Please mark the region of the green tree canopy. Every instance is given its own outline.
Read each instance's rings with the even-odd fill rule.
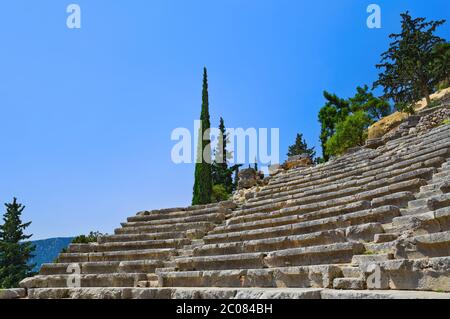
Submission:
[[[296,135],[296,139],[293,145],[289,146],[287,155],[288,157],[298,155],[304,154],[308,154],[312,161],[314,159],[316,152],[315,152],[314,148],[315,147],[309,148],[305,139],[303,138],[303,134],[299,133]]]
[[[25,235],[24,231],[32,222],[22,223],[21,219],[21,215],[25,207],[17,202],[15,197],[12,203],[6,204],[6,211],[3,218],[4,223],[0,227],[0,288],[14,288],[18,287],[20,281],[25,278],[33,275],[32,270],[35,265],[28,265],[28,261],[34,256],[32,254],[36,247],[27,240],[33,235]]]
[[[374,87],[383,86],[384,94],[384,99],[393,99],[396,107],[399,110],[413,113],[415,102],[425,97],[428,105],[431,103],[430,95],[441,81],[445,79],[445,75],[436,66],[436,46],[447,41],[435,35],[436,28],[445,23],[445,20],[433,21],[428,21],[424,18],[412,18],[408,12],[401,14],[401,33],[397,34],[391,34],[389,37],[393,39],[388,50],[382,54],[380,63],[375,66],[382,70],[377,81],[374,83]]]
[[[441,89],[446,88],[450,86],[450,43],[446,42],[447,43],[440,43],[435,46],[433,50],[433,53],[435,57],[434,66],[435,68],[434,73],[438,74],[438,78],[442,78],[442,80],[438,85],[437,89]]]
[[[326,143],[326,152],[331,156],[336,156],[344,154],[349,148],[357,146],[363,146],[367,137],[367,129],[373,121],[366,112],[360,110],[350,115],[343,121],[337,124],[335,133]]]
[[[329,140],[337,131],[337,125],[345,121],[347,117],[358,112],[364,112],[369,120],[373,122],[391,113],[391,105],[385,100],[374,96],[367,85],[356,87],[356,92],[354,96],[348,99],[341,98],[334,94],[331,94],[325,91],[324,96],[326,100],[326,103],[319,112],[319,121],[321,124],[321,134],[320,138],[322,146],[323,157],[323,161],[327,161],[331,155],[336,155],[336,152],[330,153],[329,152],[332,148],[327,147],[326,145]],[[355,140],[352,146],[356,146],[359,142],[359,140]],[[351,143],[347,140],[347,144]]]

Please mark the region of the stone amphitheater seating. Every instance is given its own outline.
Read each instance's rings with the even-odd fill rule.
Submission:
[[[227,298],[280,297],[276,292],[282,292],[284,297],[322,298],[419,297],[450,297],[450,125],[443,125],[421,134],[409,134],[388,141],[376,149],[362,148],[327,163],[313,167],[292,169],[271,177],[269,183],[239,207],[230,202],[201,206],[141,212],[129,218],[112,235],[101,237],[95,244],[70,244],[67,253],[60,254],[57,263],[43,265],[38,276],[25,279],[21,284],[27,291],[29,298],[99,298],[197,298],[214,297]],[[81,289],[66,286],[74,276],[66,270],[73,263],[79,264]]]

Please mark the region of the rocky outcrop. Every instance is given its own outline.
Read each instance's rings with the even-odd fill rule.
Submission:
[[[300,167],[307,167],[312,165],[312,161],[310,155],[305,153],[306,154],[302,154],[289,157],[286,162],[282,165],[283,169],[287,170]]]

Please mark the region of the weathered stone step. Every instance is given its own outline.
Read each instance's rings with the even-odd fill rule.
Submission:
[[[298,188],[298,185],[281,187],[273,191],[266,189],[258,193],[256,197],[248,201],[247,207],[256,206],[260,203],[266,203],[272,200],[283,200],[288,199],[289,195],[295,198],[297,196],[305,196],[324,193],[341,189],[345,189],[356,186],[364,185],[370,182],[393,177],[415,170],[427,168],[435,168],[440,166],[446,159],[441,156],[436,156],[425,160],[414,159],[415,162],[405,167],[403,166],[397,169],[387,168],[384,165],[377,169],[371,169],[363,176],[359,176],[358,172],[354,169],[350,170],[351,174],[347,172],[346,176],[335,180],[335,175],[332,180],[326,180],[318,182],[309,182],[312,183]],[[441,150],[438,155],[448,152],[446,150]]]
[[[362,224],[389,220],[396,216],[399,216],[400,212],[397,206],[384,206],[377,208],[348,214],[337,217],[333,217],[287,225],[246,231],[234,232],[208,235],[204,237],[204,242],[210,244],[224,242],[234,242],[247,240],[298,235],[339,228],[343,228]]]
[[[366,289],[366,282],[364,279],[360,278],[335,278],[333,282],[333,289],[348,290],[362,290]]]
[[[236,242],[213,244],[208,244],[195,248],[194,247],[193,256],[225,255],[230,254],[252,253],[257,252],[265,252],[290,248],[294,248],[343,242],[347,241],[345,234],[345,229],[338,229],[334,230],[324,231],[303,235],[299,235],[283,237],[267,238],[269,239],[252,240],[241,242]]]
[[[397,177],[392,180],[388,181],[385,180],[367,184],[364,189],[360,189],[360,192],[354,195],[345,196],[327,200],[326,198],[319,196],[314,196],[306,198],[289,200],[282,203],[282,205],[278,203],[270,204],[235,212],[233,215],[238,216],[256,213],[274,211],[281,208],[287,208],[309,204],[311,203],[315,205],[319,203],[321,209],[347,204],[353,202],[364,200],[371,200],[375,198],[380,197],[399,192],[415,192],[422,186],[427,184],[426,180],[421,178],[417,178],[416,172],[411,172]],[[429,170],[427,174],[430,174]]]
[[[370,254],[358,255],[354,255],[351,262],[352,266],[358,266],[364,264],[368,264],[376,262],[385,261],[394,259],[394,254],[392,253],[388,253],[380,254],[372,253]]]
[[[109,288],[38,288],[29,289],[28,294],[28,299],[237,299],[246,300],[269,299],[416,299],[450,299],[450,293],[423,291],[391,290],[367,290],[363,291],[347,290],[341,290],[317,288],[231,288],[209,287],[205,288],[197,287],[193,287],[185,288],[181,287],[167,288],[125,288],[111,287]]]
[[[159,278],[159,285],[162,287],[305,287],[332,287],[333,279],[343,275],[339,267],[334,265],[319,265],[317,266],[305,266],[283,267],[264,269],[247,269],[225,270],[195,271],[169,272],[161,272],[158,274]]]
[[[122,251],[112,252],[90,253],[64,253],[60,254],[58,258],[58,262],[64,263],[98,261],[128,261],[135,260],[154,259],[158,259],[165,260],[177,254],[177,249],[147,249],[145,250],[140,250]]]
[[[265,264],[269,267],[276,267],[304,265],[337,264],[342,263],[348,263],[351,259],[353,255],[360,253],[364,250],[364,245],[360,243],[339,243],[335,244],[325,245],[282,250],[269,253],[264,260]]]
[[[70,244],[68,248],[68,253],[78,253],[101,252],[123,251],[130,250],[157,249],[166,248],[181,248],[186,245],[190,244],[190,240],[186,238],[180,239],[151,240],[143,241],[138,241],[116,242],[111,242],[100,244],[96,243],[86,244]]]
[[[366,280],[369,289],[394,289],[409,290],[432,291],[450,292],[450,256],[430,258],[418,259],[397,259],[366,264],[362,268],[366,278],[371,275],[373,276],[377,270],[379,280]]]
[[[418,259],[426,257],[441,257],[450,256],[450,231],[445,231],[443,232],[433,233],[429,234],[421,235],[405,239],[396,244],[396,258]]]
[[[271,227],[279,225],[285,225],[296,222],[307,221],[329,217],[339,216],[344,214],[370,208],[371,206],[375,208],[388,205],[405,206],[408,200],[415,198],[411,192],[400,192],[374,198],[372,202],[366,201],[360,201],[315,211],[313,211],[327,203],[311,204],[286,208],[268,213],[259,213],[235,217],[227,220],[227,225],[217,227],[209,234],[215,234],[236,231],[258,229],[267,227]]]
[[[421,199],[416,200],[409,204],[409,208],[403,211],[402,210],[402,215],[415,215],[432,211],[450,206],[450,192],[445,194],[441,194],[427,198]]]
[[[305,221],[329,217],[358,211],[368,209],[371,207],[370,201],[358,201],[332,207],[328,207],[331,203],[327,202],[310,204],[285,208],[267,213],[257,213],[232,217],[226,221],[226,225],[229,226],[244,223],[267,220],[268,219],[296,215],[300,220]],[[218,226],[214,229],[220,229]]]
[[[421,235],[419,234],[433,233],[450,230],[450,206],[448,207],[441,208],[434,211],[414,215],[410,215],[399,217],[394,218],[392,222],[393,226],[399,231],[403,231],[412,230],[416,234]]]
[[[123,273],[114,273],[110,274],[83,274],[79,275],[80,283],[81,287],[134,287],[138,281],[146,280],[148,274],[137,273],[139,274]],[[73,275],[40,275],[33,277],[24,279],[19,285],[23,288],[46,288],[50,287],[59,288],[66,288],[76,283]]]
[[[341,272],[342,270],[342,275],[346,278],[363,278],[363,274],[362,270],[358,267],[350,266],[340,266]]]
[[[334,199],[339,199],[345,196],[349,196],[363,193],[369,195],[378,189],[381,189],[392,186],[394,184],[401,184],[402,182],[420,178],[425,179],[430,179],[436,169],[433,167],[426,167],[413,170],[401,170],[402,173],[398,174],[398,172],[394,171],[388,173],[389,178],[373,177],[372,182],[364,182],[361,186],[353,187],[348,187],[334,191],[322,193],[321,192],[310,195],[301,193],[297,195],[284,196],[280,193],[278,198],[258,202],[248,203],[243,206],[243,212],[260,212],[272,210],[286,206],[299,205],[303,205],[320,201],[324,201]],[[417,187],[408,187],[403,184],[403,188],[397,191],[408,191],[412,190],[416,191]],[[383,195],[387,195],[390,193],[386,193]]]
[[[43,275],[68,274],[72,273],[74,269],[79,269],[81,274],[96,274],[119,273],[151,273],[155,272],[155,269],[164,266],[164,262],[160,260],[140,260],[136,261],[119,261],[97,262],[67,263],[63,263],[43,264],[38,274]]]
[[[229,255],[177,258],[174,260],[179,270],[212,270],[241,269],[262,268],[327,264],[342,263],[349,263],[354,254],[361,253],[364,249],[364,245],[359,243],[339,243],[330,245],[314,246],[281,250],[268,253],[252,253]]]
[[[371,163],[372,167],[367,167],[364,171],[366,172],[365,176],[372,174],[372,171],[381,167],[392,170],[397,168],[410,166],[418,162],[423,162],[435,157],[441,156],[443,159],[442,163],[448,155],[449,141],[449,137],[444,141],[435,141],[429,145],[420,149],[420,148],[416,151],[411,151],[407,152],[403,155],[394,157],[391,155],[384,158],[380,156],[377,161]],[[283,186],[298,185],[306,186],[308,182],[316,182],[313,176],[307,175],[299,179],[298,177],[291,180],[286,179],[270,183],[266,188],[267,191],[278,186],[277,184],[282,184]],[[335,181],[345,176],[343,176],[335,173]],[[323,175],[317,178],[320,179],[324,179]],[[350,163],[346,167],[353,167]],[[355,168],[359,170],[359,167]],[[365,163],[366,167],[367,163]]]
[[[157,220],[145,221],[137,221],[122,223],[122,227],[130,227],[153,226],[168,225],[184,223],[201,222],[221,223],[226,217],[225,213],[212,213],[208,214],[195,216],[176,218],[170,218]]]
[[[216,207],[197,211],[186,211],[164,214],[160,214],[140,215],[132,216],[127,218],[127,222],[131,223],[136,222],[152,222],[156,223],[158,221],[162,222],[169,220],[176,220],[183,221],[183,219],[195,218],[200,219],[203,215],[203,217],[207,217],[208,215],[217,214],[227,214],[231,212],[231,209],[220,207]]]
[[[115,230],[115,234],[131,234],[150,233],[165,232],[180,231],[184,231],[196,229],[205,230],[210,230],[214,228],[215,224],[210,222],[193,222],[189,223],[185,223],[168,225],[161,225],[145,226],[133,227],[119,228]]]
[[[178,239],[182,239],[186,237],[186,231],[175,231],[173,232],[163,232],[155,233],[133,234],[123,234],[109,235],[98,237],[98,244],[111,243],[118,243],[132,241],[142,241],[155,240]]]

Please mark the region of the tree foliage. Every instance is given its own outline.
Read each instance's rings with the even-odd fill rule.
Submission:
[[[336,156],[344,154],[349,148],[357,146],[363,146],[367,137],[367,128],[374,122],[365,111],[360,110],[348,116],[344,121],[340,122],[336,125],[336,132],[330,137],[326,143],[326,152],[331,156]]]
[[[220,118],[219,129],[219,133],[217,146],[215,150],[215,157],[214,161],[212,165],[212,181],[213,185],[223,185],[225,190],[229,195],[233,190],[233,170],[229,168],[227,160],[231,157],[231,153],[227,151],[227,145],[229,141],[224,122],[223,118]],[[213,191],[214,194],[214,188]]]
[[[33,235],[25,235],[24,231],[32,222],[22,223],[21,219],[21,215],[25,207],[14,198],[12,203],[6,204],[6,211],[3,218],[3,223],[0,227],[0,288],[14,288],[18,287],[20,281],[25,278],[33,275],[32,269],[36,265],[29,265],[28,262],[33,256],[32,254],[35,249],[31,242],[27,241]]]
[[[333,151],[337,147],[327,147],[327,142],[336,134],[338,124],[343,122],[351,115],[360,112],[364,113],[371,123],[378,120],[391,113],[391,105],[385,100],[374,96],[367,85],[356,87],[356,92],[353,97],[346,99],[340,98],[335,94],[331,94],[326,91],[324,93],[326,103],[319,112],[319,121],[321,124],[321,134],[320,138],[322,145],[323,159],[320,159],[319,162],[328,161],[329,157],[337,154]],[[348,139],[344,148],[348,146],[352,147],[358,145],[360,139],[356,139],[352,144]],[[330,143],[336,143],[336,138]],[[349,137],[358,135],[349,134]],[[360,115],[358,118],[361,119]]]
[[[441,81],[445,79],[444,70],[436,66],[437,56],[436,47],[446,42],[445,40],[435,35],[435,32],[438,27],[445,23],[445,20],[433,21],[428,21],[424,18],[412,18],[408,12],[401,13],[401,33],[395,34],[388,36],[393,39],[388,50],[381,55],[381,62],[375,66],[382,70],[377,81],[374,83],[374,87],[383,86],[384,95],[384,99],[393,99],[396,107],[399,110],[413,113],[415,102],[425,97],[428,105],[431,103],[430,95]],[[445,67],[448,69],[448,63]]]
[[[287,156],[289,157],[297,155],[306,154],[308,154],[312,161],[314,158],[316,153],[314,147],[310,148],[308,146],[306,141],[303,137],[303,133],[298,133],[296,136],[295,142],[293,145],[289,146]]]
[[[434,72],[439,75],[437,77],[442,79],[437,88],[435,89],[442,89],[446,88],[450,86],[450,43],[446,42],[447,43],[440,43],[435,46],[433,50],[433,54],[435,58],[434,63]]]

